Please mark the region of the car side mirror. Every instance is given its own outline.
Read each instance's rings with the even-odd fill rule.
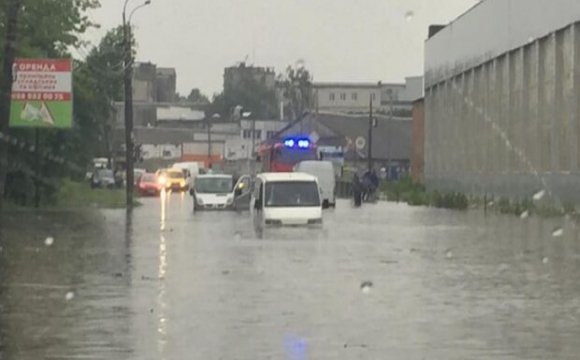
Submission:
[[[236,188],[234,192],[235,196],[238,197],[242,195],[242,189],[240,188]]]
[[[254,205],[254,209],[259,210],[262,208],[262,205],[260,200],[258,199],[256,199]]]

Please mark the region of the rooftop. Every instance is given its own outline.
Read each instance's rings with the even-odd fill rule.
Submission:
[[[205,119],[205,112],[200,110],[193,109],[189,107],[171,106],[166,107],[157,107],[157,121],[201,121]]]
[[[257,176],[261,177],[261,178],[266,181],[278,182],[279,181],[315,181],[317,178],[311,175],[303,173],[287,173],[281,172],[279,173],[262,173]]]

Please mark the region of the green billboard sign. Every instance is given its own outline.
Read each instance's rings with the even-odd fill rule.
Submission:
[[[72,64],[70,59],[16,59],[14,63],[12,93],[11,98],[10,127],[51,128],[70,128],[72,124],[73,113],[72,96]]]

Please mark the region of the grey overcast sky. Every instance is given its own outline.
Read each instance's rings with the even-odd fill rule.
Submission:
[[[137,60],[154,62],[159,66],[176,67],[178,92],[186,95],[194,86],[209,95],[222,90],[223,69],[247,58],[251,65],[274,67],[278,73],[301,58],[317,81],[365,81],[402,82],[406,76],[421,75],[423,70],[423,46],[429,24],[449,23],[475,4],[477,0],[152,0],[151,4],[135,13],[132,23],[137,27],[136,34],[138,44]],[[102,27],[88,31],[87,38],[96,44],[106,30],[120,24],[124,0],[101,0],[101,8],[90,13],[90,18]],[[145,0],[129,0],[129,9],[140,4]]]

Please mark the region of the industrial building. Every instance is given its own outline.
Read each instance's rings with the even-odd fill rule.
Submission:
[[[425,43],[424,158],[424,180],[429,190],[457,191],[469,194],[523,199],[543,190],[552,200],[580,202],[580,185],[580,0],[484,0],[454,21],[431,36]]]

